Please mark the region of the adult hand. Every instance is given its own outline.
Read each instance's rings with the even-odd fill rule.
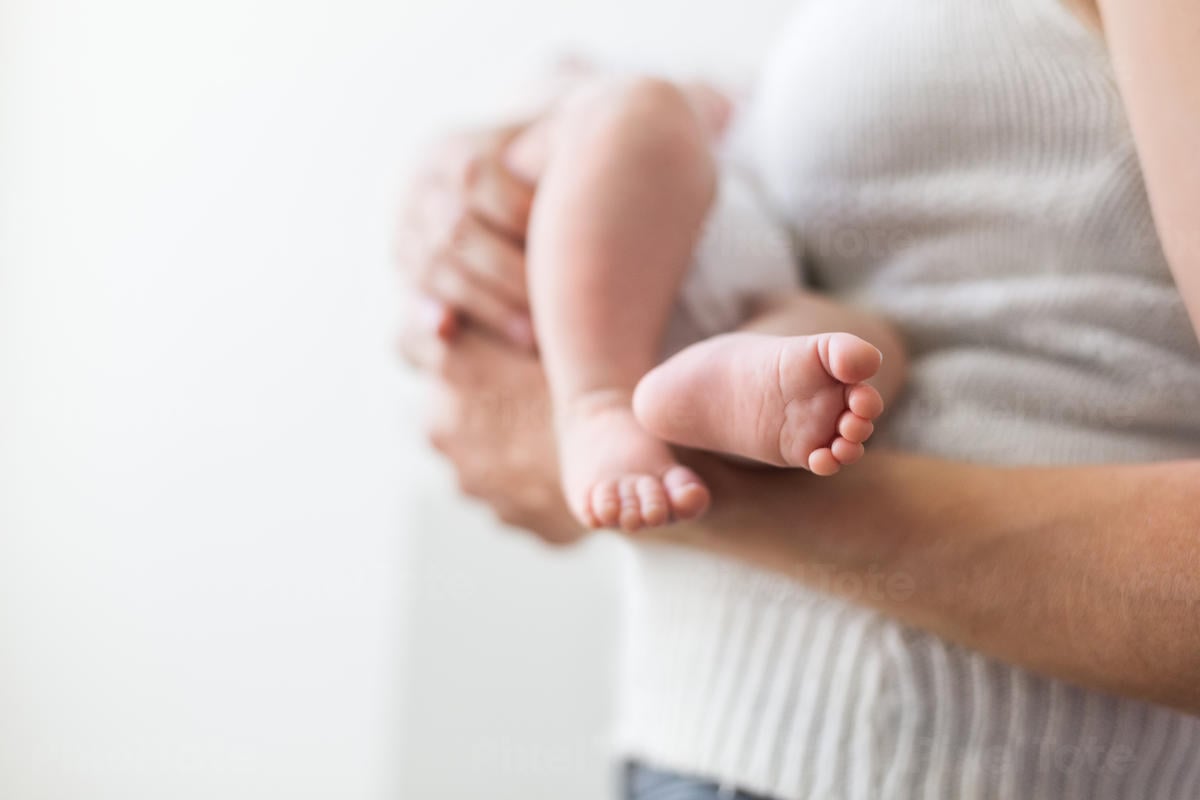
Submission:
[[[398,261],[410,287],[431,300],[427,310],[438,318],[437,330],[444,338],[452,337],[464,319],[526,350],[533,349],[534,339],[526,295],[524,241],[534,189],[506,167],[506,151],[525,126],[513,126],[451,136],[430,151],[410,183],[403,202],[397,246]]]
[[[426,426],[430,443],[453,464],[463,493],[487,503],[506,524],[522,528],[553,544],[570,544],[587,533],[570,513],[561,494],[549,397],[541,366],[533,354],[515,349],[472,328],[465,328],[449,344],[437,335],[435,318],[414,319],[401,337],[400,348],[407,361],[430,374],[433,380],[432,417]]]

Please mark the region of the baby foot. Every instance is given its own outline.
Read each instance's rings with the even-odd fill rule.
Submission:
[[[637,419],[647,431],[668,442],[740,456],[779,466],[804,467],[819,475],[830,475],[863,457],[863,444],[874,431],[873,420],[883,412],[883,402],[877,390],[865,383],[880,367],[881,353],[863,339],[844,333],[789,337],[734,332],[691,346],[648,373],[637,387],[633,403]]]
[[[666,444],[648,433],[637,423],[626,395],[618,401],[611,399],[578,401],[559,419],[560,464],[566,497],[571,508],[581,522],[591,527],[619,527],[627,532],[698,517],[707,509],[710,498],[708,489],[695,473],[677,462]]]

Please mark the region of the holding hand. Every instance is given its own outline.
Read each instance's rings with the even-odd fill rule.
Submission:
[[[561,494],[549,400],[541,365],[532,352],[533,336],[525,293],[524,240],[534,188],[511,173],[504,162],[507,148],[524,126],[511,127],[453,136],[434,148],[407,191],[399,238],[399,259],[404,279],[419,301],[418,314],[410,314],[400,340],[400,352],[408,362],[432,377],[435,414],[426,427],[430,443],[453,464],[462,492],[486,503],[505,523],[529,530],[551,544],[569,544],[585,534],[567,510]]]
[[[460,332],[452,346],[441,340],[433,329],[414,323],[403,333],[401,350],[408,361],[434,378],[433,418],[426,425],[429,442],[453,464],[463,493],[487,503],[504,523],[525,529],[551,544],[568,544],[586,534],[568,510],[561,492],[549,398],[541,366],[533,355],[515,349],[470,329]]]
[[[398,242],[398,261],[412,287],[431,301],[428,312],[438,318],[437,330],[444,337],[452,337],[462,321],[469,321],[523,349],[531,350],[535,342],[526,298],[524,240],[535,187],[518,178],[505,164],[505,151],[524,126],[510,127],[450,137],[432,150],[412,182],[403,203]]]

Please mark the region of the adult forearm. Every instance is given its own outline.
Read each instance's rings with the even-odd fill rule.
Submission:
[[[892,616],[994,657],[1071,681],[1200,713],[1200,461],[1121,466],[1001,469],[878,451],[834,478],[818,478],[804,471],[742,468],[712,456],[689,456],[687,461],[703,475],[714,495],[712,508],[700,522],[664,528],[660,537],[747,561],[874,606]],[[414,360],[436,373],[441,393],[429,438],[454,464],[464,491],[487,502],[506,521],[554,541],[570,541],[582,534],[559,494],[545,389],[537,360],[468,329],[449,347],[430,335],[431,348],[409,348]]]
[[[704,524],[670,533],[673,540],[752,562],[834,591],[844,591],[894,617],[1000,659],[1067,680],[1200,713],[1200,462],[1065,468],[993,468],[880,452],[832,480],[793,471],[750,472],[707,461],[699,465],[715,491],[714,507]],[[871,586],[893,587],[891,591],[866,591]]]

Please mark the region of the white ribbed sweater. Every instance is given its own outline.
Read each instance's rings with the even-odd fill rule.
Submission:
[[[743,121],[740,156],[754,165],[769,198],[797,235],[813,282],[833,295],[877,308],[903,327],[912,350],[910,383],[881,426],[880,438],[901,449],[987,463],[1071,463],[1200,457],[1200,350],[1158,243],[1129,131],[1101,42],[1053,0],[802,0]],[[637,547],[632,551],[620,745],[627,756],[783,799],[932,800],[986,798],[1033,800],[1200,798],[1200,720],[1141,703],[1091,692],[999,663],[825,594],[742,566],[671,548]]]

